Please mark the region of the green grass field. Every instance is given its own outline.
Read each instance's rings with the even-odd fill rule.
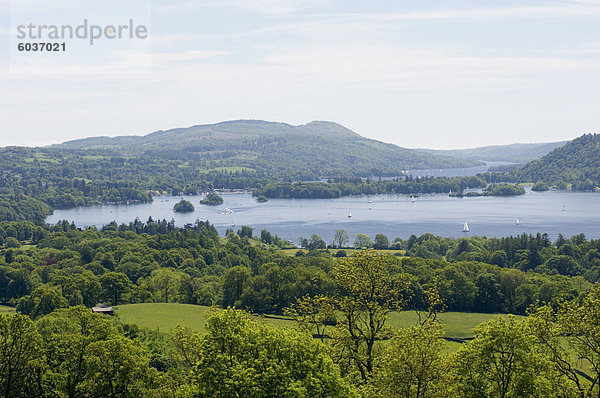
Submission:
[[[134,323],[140,326],[167,332],[179,324],[190,329],[203,330],[207,312],[210,307],[173,303],[145,303],[137,304],[121,305],[115,308],[115,312],[124,323]],[[439,318],[444,325],[448,337],[459,338],[472,337],[472,330],[475,326],[492,318],[495,314],[448,312],[440,314]],[[412,311],[392,312],[388,324],[394,329],[415,325],[418,319],[416,312]],[[278,316],[274,317],[263,317],[264,321],[279,327],[290,327],[294,325],[293,321],[285,317]]]
[[[168,332],[179,324],[188,328],[200,331],[204,330],[204,325],[209,307],[188,304],[170,303],[144,303],[115,306],[115,313],[123,323],[133,323],[143,327]],[[448,337],[457,338],[467,338],[473,336],[472,329],[479,324],[488,320],[497,315],[491,314],[452,312],[440,313],[438,318],[443,324]],[[417,323],[418,317],[415,311],[393,312],[389,318],[388,325],[394,329],[407,327]],[[278,327],[292,327],[295,323],[290,319],[283,316],[271,316],[267,317],[261,317],[264,321]],[[7,306],[0,306],[0,313],[15,313],[15,308]]]
[[[114,306],[115,313],[123,323],[133,323],[140,326],[167,332],[179,324],[187,328],[198,330],[203,330],[207,312],[209,307],[188,304],[170,303],[144,303],[140,304],[133,304]]]
[[[446,312],[438,315],[438,319],[443,323],[447,337],[458,338],[467,338],[473,336],[472,329],[476,326],[498,315],[499,314],[472,313],[458,312]],[[407,327],[415,324],[418,320],[417,312],[412,311],[393,312],[388,322],[391,327],[395,329]],[[424,312],[422,316],[427,315]],[[521,315],[516,317],[522,318]]]

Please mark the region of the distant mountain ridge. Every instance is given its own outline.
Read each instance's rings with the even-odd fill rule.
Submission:
[[[518,143],[506,145],[497,145],[480,147],[465,149],[441,150],[421,149],[416,149],[427,153],[476,161],[479,160],[518,163],[525,163],[540,158],[553,150],[566,144],[569,141],[560,141],[562,142],[544,143]]]
[[[235,120],[209,124],[195,125],[190,127],[165,130],[159,130],[143,136],[136,135],[111,137],[106,136],[92,137],[68,141],[54,146],[60,148],[85,149],[122,149],[130,145],[134,151],[137,145],[150,146],[160,144],[173,144],[172,139],[185,139],[207,137],[213,138],[212,133],[216,131],[222,134],[224,138],[228,138],[226,134],[234,134],[239,138],[250,136],[270,136],[283,133],[292,134],[296,132],[314,132],[329,133],[340,137],[345,136],[355,138],[363,138],[358,134],[336,123],[320,121],[314,121],[305,125],[295,126],[286,123],[270,122],[258,120]]]
[[[59,149],[98,150],[109,150],[122,155],[144,155],[172,159],[196,161],[210,161],[214,167],[242,167],[268,173],[277,172],[294,178],[313,177],[327,178],[342,175],[398,175],[405,169],[468,167],[478,165],[476,161],[455,158],[425,153],[366,138],[337,123],[322,121],[314,121],[304,125],[294,126],[289,124],[254,120],[236,120],[217,123],[159,131],[143,136],[95,137],[70,141],[52,146]]]

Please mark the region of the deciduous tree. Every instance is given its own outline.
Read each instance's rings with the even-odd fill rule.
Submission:
[[[375,344],[382,339],[390,337],[391,333],[390,329],[386,327],[387,317],[389,313],[402,307],[401,295],[404,285],[399,281],[392,278],[389,271],[390,257],[370,250],[363,250],[350,257],[341,259],[334,267],[334,277],[339,289],[339,295],[336,300],[341,315],[333,335],[335,348],[339,359],[351,364],[358,372],[363,381],[367,380],[373,369],[373,363],[375,356]]]

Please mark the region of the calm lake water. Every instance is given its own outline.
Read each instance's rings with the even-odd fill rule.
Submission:
[[[484,165],[474,167],[464,168],[436,169],[421,169],[409,170],[403,175],[411,175],[416,178],[417,177],[451,177],[474,176],[480,173],[484,173],[493,167],[510,165],[512,163],[506,162],[490,161],[486,161]]]
[[[164,219],[173,220],[179,227],[198,219],[211,221],[222,235],[226,229],[233,226],[236,231],[242,224],[252,226],[257,234],[266,229],[282,238],[297,243],[299,238],[318,234],[331,243],[335,229],[345,229],[353,240],[356,233],[364,233],[373,237],[378,233],[385,233],[391,240],[396,237],[406,238],[413,234],[418,236],[427,232],[446,237],[475,236],[501,237],[526,233],[547,233],[554,239],[560,233],[567,236],[583,233],[589,238],[600,238],[600,194],[555,190],[544,192],[532,192],[528,187],[525,195],[513,197],[493,197],[451,198],[446,195],[420,195],[413,203],[407,195],[379,195],[333,199],[273,199],[266,203],[258,203],[248,194],[223,194],[223,205],[213,207],[200,205],[201,196],[188,196],[184,198],[193,203],[196,209],[194,213],[174,213],[172,208],[182,197],[156,197],[153,203],[137,205],[111,205],[59,210],[45,220],[50,224],[64,219],[75,222],[79,227],[92,226],[100,227],[114,220],[118,223],[128,223],[138,217],[145,222],[150,215],[154,220]],[[463,233],[462,229],[465,222],[469,223],[470,233]]]

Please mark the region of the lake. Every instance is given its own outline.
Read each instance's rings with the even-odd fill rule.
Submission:
[[[509,162],[491,161],[485,161],[484,165],[472,167],[464,168],[434,169],[417,169],[409,170],[404,173],[404,176],[411,175],[415,178],[418,177],[453,177],[474,176],[478,174],[487,172],[491,168],[499,166],[504,166],[514,164]],[[390,177],[382,179],[392,179],[398,177]]]
[[[382,195],[345,197],[336,199],[273,199],[265,203],[258,203],[248,194],[223,194],[224,204],[212,207],[198,204],[203,196],[185,196],[197,209],[192,213],[173,213],[173,207],[182,197],[156,197],[153,203],[134,205],[110,205],[58,210],[45,220],[50,224],[64,219],[75,222],[78,227],[93,226],[100,227],[114,220],[118,223],[129,223],[137,217],[144,222],[150,216],[155,220],[163,219],[172,220],[180,227],[197,219],[211,221],[222,235],[227,228],[239,229],[241,225],[251,226],[258,235],[264,228],[284,239],[298,243],[299,238],[319,234],[330,244],[336,229],[345,229],[353,240],[356,233],[364,233],[373,237],[378,233],[384,233],[391,240],[396,237],[406,238],[413,234],[418,236],[427,232],[446,237],[477,236],[499,237],[528,233],[548,233],[554,240],[560,232],[566,237],[583,233],[589,238],[600,238],[600,193],[557,190],[542,192],[533,192],[527,187],[525,195],[513,197],[491,197],[451,198],[446,195],[421,195],[413,202],[406,195]],[[463,233],[462,229],[465,222],[469,223],[470,233]]]

